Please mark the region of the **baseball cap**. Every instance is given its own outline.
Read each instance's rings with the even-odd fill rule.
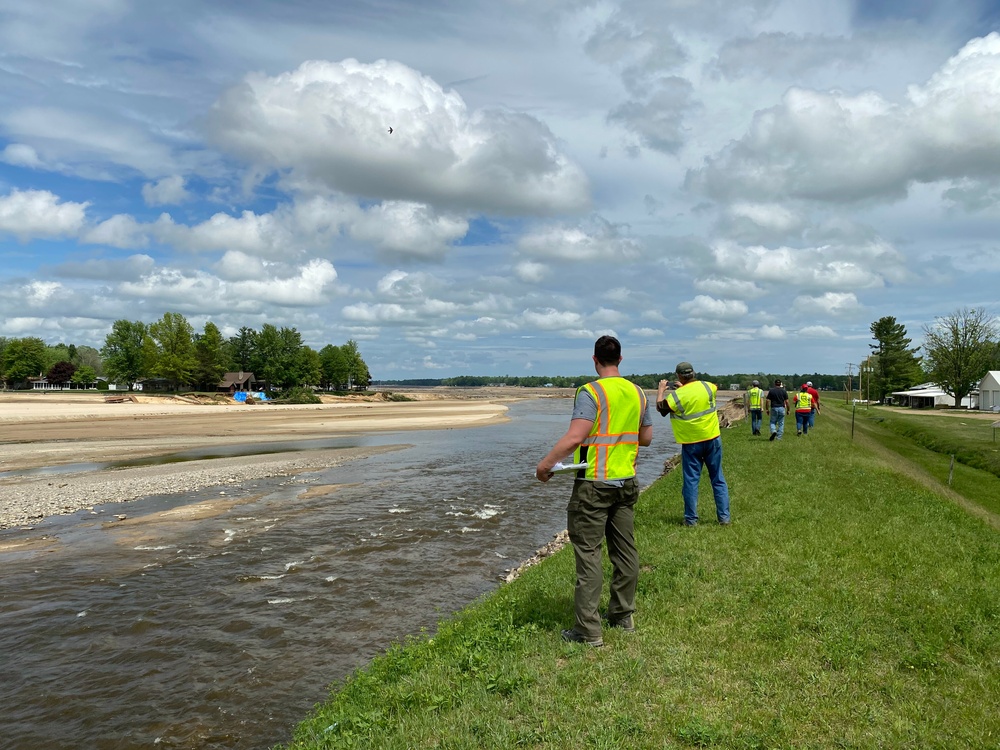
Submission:
[[[813,383],[811,381],[807,381],[806,384],[806,386],[811,387],[813,386]]]
[[[752,383],[753,386],[759,386],[759,381],[757,380],[753,380]]]
[[[694,373],[693,366],[688,362],[684,361],[676,365],[675,371],[678,375],[685,374]]]
[[[808,386],[807,384],[803,384],[801,387],[802,392],[803,391],[807,390]]]

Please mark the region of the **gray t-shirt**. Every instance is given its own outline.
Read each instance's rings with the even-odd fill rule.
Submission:
[[[580,389],[576,396],[571,419],[584,419],[593,423],[597,419],[598,407],[593,395],[587,389]],[[653,402],[647,397],[646,409],[642,413],[641,426],[653,425],[653,418],[651,410]],[[624,479],[606,480],[601,484],[618,487],[624,486]]]

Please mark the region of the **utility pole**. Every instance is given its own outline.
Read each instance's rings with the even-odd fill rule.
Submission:
[[[845,400],[849,404],[853,393],[853,384],[852,379],[854,363],[846,363],[847,373],[847,390]]]

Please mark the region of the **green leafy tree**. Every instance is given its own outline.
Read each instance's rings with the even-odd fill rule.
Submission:
[[[197,363],[195,378],[203,390],[214,390],[227,370],[228,362],[228,357],[224,340],[217,326],[209,320],[204,327],[203,333],[197,337],[195,345]]]
[[[273,385],[279,385],[284,378],[285,364],[281,361],[283,343],[277,327],[271,324],[264,324],[255,337],[255,344],[250,362],[251,370],[258,381],[263,381],[268,388]]]
[[[254,356],[251,360],[252,371],[258,380],[263,380],[268,386],[275,385],[285,388],[304,385],[313,385],[320,382],[321,376],[318,355],[302,343],[301,334],[293,327],[278,328],[270,324],[265,324],[255,338]]]
[[[9,340],[3,354],[3,370],[6,381],[12,384],[22,384],[27,382],[28,378],[39,376],[47,370],[47,348],[44,342],[36,336]]]
[[[166,312],[162,318],[149,326],[149,334],[156,345],[157,360],[153,371],[161,377],[167,378],[172,384],[175,390],[181,385],[190,383],[197,365],[195,353],[193,328],[181,313]]]
[[[59,362],[66,361],[72,362],[70,354],[70,348],[62,343],[46,347],[46,365],[45,370],[47,371],[54,365]]]
[[[5,352],[10,340],[6,337],[0,337],[0,381],[6,389],[6,380],[4,360]]]
[[[954,398],[956,407],[961,406],[961,402],[980,382],[997,356],[997,339],[1000,334],[996,319],[981,308],[963,308],[949,315],[936,318],[934,324],[924,327],[924,349],[927,372],[930,378],[946,392]]]
[[[88,365],[82,365],[77,368],[70,381],[76,385],[83,386],[94,384],[97,380],[97,374],[95,370]]]
[[[353,340],[349,340],[342,347],[343,352],[348,364],[348,368],[349,384],[353,387],[367,387],[371,380],[370,374],[368,368],[361,355],[357,343]]]
[[[319,353],[307,346],[302,346],[298,355],[298,371],[301,385],[316,386],[322,382],[322,367]]]
[[[60,384],[71,382],[76,370],[76,366],[67,360],[56,362],[48,371],[46,377],[49,383]]]
[[[873,352],[872,395],[882,403],[888,395],[895,391],[905,389],[921,379],[922,375],[917,354],[919,347],[910,348],[910,343],[905,326],[897,322],[896,317],[886,316],[872,323],[870,329],[875,343],[868,345]]]
[[[280,351],[279,355],[281,367],[281,376],[277,383],[284,388],[306,385],[306,381],[308,365],[303,355],[304,346],[302,342],[301,335],[295,328],[283,327],[278,331],[280,346]]]
[[[349,368],[347,357],[341,347],[327,344],[319,352],[321,371],[321,377],[319,381],[324,388],[339,389],[345,386],[348,380]]]
[[[153,344],[149,338],[147,325],[139,321],[118,320],[112,326],[111,332],[106,336],[105,343],[100,351],[107,376],[116,383],[128,386],[129,391],[133,389],[136,382],[148,374],[148,347]]]

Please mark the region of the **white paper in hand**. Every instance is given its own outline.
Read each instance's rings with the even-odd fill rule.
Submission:
[[[552,467],[551,472],[554,474],[574,473],[581,469],[586,469],[587,465],[587,462],[579,463],[566,463],[558,462]]]

